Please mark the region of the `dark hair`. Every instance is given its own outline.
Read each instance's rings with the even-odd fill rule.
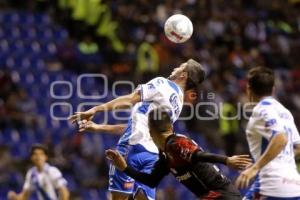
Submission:
[[[274,85],[274,74],[272,70],[268,68],[259,66],[259,67],[252,68],[247,74],[248,84],[252,92],[256,95],[260,96],[271,95]]]
[[[48,149],[45,145],[41,144],[33,144],[31,147],[30,152],[30,156],[32,156],[34,152],[34,151],[38,149],[43,151],[47,156],[48,154]]]
[[[185,69],[184,71],[188,73],[188,77],[186,85],[186,90],[192,89],[197,87],[198,86],[204,81],[205,77],[205,73],[204,69],[201,64],[196,61],[192,59],[190,59],[185,63],[187,64]]]
[[[148,120],[149,124],[149,128],[156,131],[156,132],[161,133],[165,132],[172,126],[172,122],[168,112],[164,109],[159,108],[157,109],[152,110],[149,114]]]

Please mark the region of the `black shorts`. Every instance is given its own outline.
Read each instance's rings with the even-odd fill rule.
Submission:
[[[242,197],[239,191],[231,184],[228,185],[223,187],[224,188],[209,191],[209,193],[205,195],[200,197],[201,200],[241,200],[242,198]]]

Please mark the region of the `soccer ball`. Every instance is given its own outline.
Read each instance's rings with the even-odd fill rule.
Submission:
[[[180,14],[177,14],[173,15],[166,20],[164,27],[165,34],[167,38],[171,41],[175,43],[182,43],[188,40],[191,36],[193,32],[193,25],[189,18],[184,15]]]

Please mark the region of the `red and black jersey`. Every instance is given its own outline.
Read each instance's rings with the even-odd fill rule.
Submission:
[[[138,172],[128,166],[125,171],[128,175],[141,182],[152,187],[156,187],[164,176],[171,172],[175,176],[177,180],[183,184],[198,197],[212,199],[225,199],[227,198],[219,198],[225,194],[230,194],[230,198],[227,199],[241,199],[239,192],[232,186],[229,179],[221,173],[219,169],[211,163],[221,163],[225,164],[227,157],[205,152],[192,140],[182,135],[173,134],[167,139],[164,152],[161,151],[159,155],[159,159],[155,165],[153,171],[149,174]]]

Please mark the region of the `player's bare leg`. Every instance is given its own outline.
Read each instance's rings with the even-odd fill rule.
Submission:
[[[111,192],[109,196],[111,197],[108,199],[113,200],[128,200],[129,199],[129,195],[127,194],[116,192]]]
[[[145,195],[144,191],[143,193],[142,190],[138,190],[138,191],[134,199],[137,200],[149,200]]]

